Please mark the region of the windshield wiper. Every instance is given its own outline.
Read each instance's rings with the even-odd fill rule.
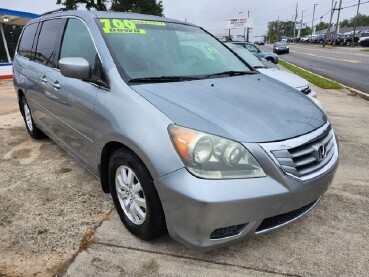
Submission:
[[[257,69],[268,68],[265,66],[255,66],[252,68]]]
[[[238,76],[250,74],[257,74],[257,72],[255,71],[226,71],[222,72],[208,75],[206,77],[223,76],[223,75],[234,76]]]
[[[146,82],[150,83],[155,82],[161,83],[159,82],[178,82],[183,81],[198,80],[200,79],[195,77],[177,76],[163,76],[159,77],[152,77],[134,78],[129,80],[129,82],[142,83],[146,83]]]

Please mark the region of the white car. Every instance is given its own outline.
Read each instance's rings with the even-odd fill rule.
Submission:
[[[308,81],[294,74],[281,70],[276,66],[272,64],[267,61],[262,61],[257,58],[247,50],[241,47],[234,45],[227,45],[247,63],[251,66],[256,69],[261,73],[286,84],[300,91],[304,94],[310,97],[318,106],[322,108],[321,103],[316,99],[317,95],[315,91],[310,88]]]

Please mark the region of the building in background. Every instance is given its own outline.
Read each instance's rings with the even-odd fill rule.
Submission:
[[[10,79],[13,77],[12,68],[12,60],[13,60],[17,43],[23,27],[28,21],[39,16],[39,15],[31,13],[19,11],[4,9],[0,8],[0,72],[0,79]]]

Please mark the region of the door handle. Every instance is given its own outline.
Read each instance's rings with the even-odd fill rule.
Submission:
[[[57,89],[57,90],[61,88],[61,87],[58,81],[54,81],[56,82],[52,83],[52,87],[55,89]]]
[[[46,83],[48,82],[46,81],[48,81],[46,76],[45,75],[40,78],[41,82]]]

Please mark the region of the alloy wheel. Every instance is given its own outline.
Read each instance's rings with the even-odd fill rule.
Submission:
[[[116,170],[115,179],[115,185],[119,202],[125,214],[129,220],[133,223],[137,225],[143,224],[146,218],[146,202],[144,193],[140,183],[136,175],[131,168],[123,165]]]
[[[30,110],[27,104],[28,103],[24,103],[24,108],[23,106],[24,112],[24,114],[26,122],[28,128],[32,133],[33,129],[33,124],[31,115]]]

